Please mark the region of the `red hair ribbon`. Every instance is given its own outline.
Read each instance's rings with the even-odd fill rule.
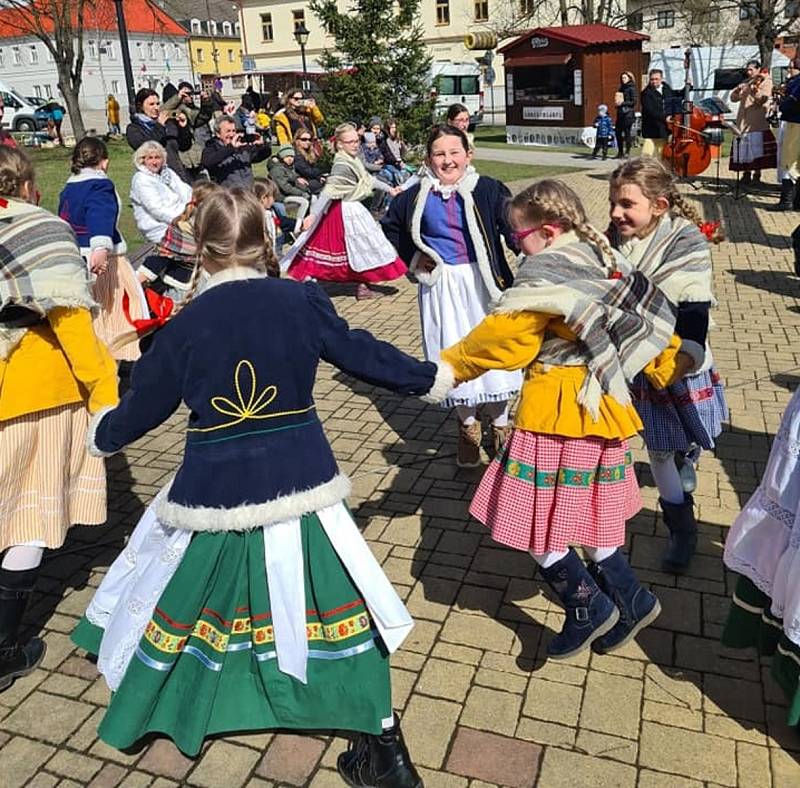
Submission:
[[[706,236],[709,241],[712,240],[715,233],[720,227],[720,221],[714,222],[703,222],[699,227],[700,231]]]
[[[8,201],[3,198],[0,198],[0,208],[7,208],[8,206]]]
[[[616,271],[612,271],[609,275],[609,279],[611,279],[618,280],[623,278],[622,272],[615,270]]]
[[[124,315],[128,321],[134,328],[137,334],[141,336],[164,326],[172,315],[175,305],[173,299],[166,296],[160,295],[150,288],[145,288],[144,293],[149,308],[154,317],[143,319],[132,319],[130,313],[130,300],[128,294],[124,292],[122,302]]]

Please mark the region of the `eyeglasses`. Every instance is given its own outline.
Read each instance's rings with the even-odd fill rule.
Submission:
[[[528,237],[528,236],[541,229],[541,227],[535,227],[520,231],[512,231],[511,236],[514,243],[518,246],[520,245],[521,241]]]

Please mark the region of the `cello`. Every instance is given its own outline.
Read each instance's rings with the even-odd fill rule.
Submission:
[[[690,93],[692,86],[690,78],[691,58],[691,49],[687,48],[684,55],[685,80],[680,112],[672,114],[667,121],[667,127],[670,132],[670,138],[663,150],[662,157],[676,175],[683,178],[698,175],[708,167],[711,161],[711,150],[705,130],[708,120],[706,114],[692,102]]]

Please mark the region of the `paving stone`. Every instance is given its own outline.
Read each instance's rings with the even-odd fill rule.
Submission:
[[[88,788],[118,788],[126,774],[126,770],[122,767],[116,764],[107,763],[88,785]]]
[[[691,711],[699,711],[703,706],[703,695],[700,689],[701,674],[693,672],[653,665],[649,665],[645,667],[644,698],[662,704],[675,705]]]
[[[450,611],[450,607],[455,599],[460,585],[458,581],[439,578],[428,578],[422,582],[418,582],[414,587],[407,603],[409,611],[417,622],[421,619],[429,619],[435,621],[445,621]]]
[[[551,745],[572,748],[576,739],[577,732],[575,728],[525,717],[521,717],[516,731],[516,738],[529,740],[544,745]]]
[[[476,686],[471,689],[460,720],[462,725],[512,736],[516,729],[522,700],[520,696],[501,691]]]
[[[83,679],[67,675],[63,675],[59,673],[50,674],[42,683],[40,687],[43,692],[66,696],[66,697],[77,698],[86,690],[90,683]]]
[[[60,750],[47,763],[47,771],[87,783],[97,774],[104,764],[98,760],[64,750]]]
[[[310,788],[340,788],[343,784],[342,779],[336,771],[325,769],[319,769],[308,784]]]
[[[442,765],[455,730],[456,722],[461,712],[461,705],[449,701],[414,695],[410,700],[403,718],[403,733],[415,763],[434,769],[439,769]]]
[[[181,753],[171,740],[164,738],[154,740],[150,745],[137,766],[140,770],[181,781],[196,762]]]
[[[468,665],[474,665],[476,666],[489,657],[490,653],[484,654],[481,650],[464,646],[460,646],[453,644],[440,642],[435,644],[431,655],[434,657]],[[500,657],[500,655],[490,654],[494,656]]]
[[[291,734],[284,734],[276,736],[256,769],[256,775],[278,782],[283,782],[298,786],[304,785],[316,767],[325,749],[324,743],[317,739],[307,736],[299,736]]]
[[[466,696],[476,670],[469,665],[463,665],[443,660],[429,659],[420,676],[417,687],[417,691],[427,695],[463,702]]]
[[[640,765],[645,767],[718,783],[727,786],[736,786],[735,742],[698,732],[669,727],[647,721],[642,724],[642,732],[640,740]]]
[[[770,760],[769,749],[744,742],[737,742],[736,749],[738,780],[740,786],[769,786],[771,782]]]
[[[434,642],[439,634],[440,625],[429,621],[415,621],[414,627],[404,641],[402,647],[405,651],[411,651],[423,654],[428,654],[433,646]]]
[[[534,744],[520,741],[484,731],[471,730],[459,727],[447,763],[447,771],[499,785],[505,785],[514,788],[533,788],[537,779],[542,748]]]
[[[402,670],[392,667],[391,674],[392,706],[396,709],[403,709],[406,704],[418,677],[416,673]]]
[[[142,754],[140,751],[123,752],[113,747],[98,739],[89,750],[90,755],[122,765],[127,766],[132,766],[138,761]]]
[[[146,788],[153,783],[153,779],[150,775],[139,772],[131,772],[123,779],[118,788]]]
[[[524,693],[528,682],[527,676],[515,675],[504,671],[492,670],[485,668],[480,668],[475,677],[475,683],[483,686],[515,693],[520,694]]]
[[[695,635],[701,635],[701,594],[686,590],[661,586],[653,586],[652,590],[657,595],[662,606],[662,611],[657,620],[657,627]]]
[[[592,786],[592,788],[635,788],[637,780],[637,771],[634,767],[614,761],[551,747],[546,750],[541,768],[540,785],[550,788],[576,788],[576,776],[580,775],[581,785]]]
[[[583,690],[579,687],[533,678],[530,682],[525,696],[525,700],[522,711],[524,715],[538,719],[570,726],[576,726],[579,718],[583,694]]]
[[[3,788],[20,788],[27,786],[37,771],[54,752],[53,748],[42,743],[18,736],[5,743],[0,750],[0,774],[2,778]]]
[[[636,764],[638,751],[638,746],[636,742],[629,739],[603,734],[592,731],[581,729],[578,734],[574,749],[589,755],[617,760],[625,763]]]
[[[52,788],[58,784],[60,780],[58,777],[44,772],[38,772],[31,780],[26,783],[26,788]]]
[[[221,740],[213,742],[189,777],[189,784],[203,788],[221,788],[221,786],[237,786],[242,785],[247,777],[255,766],[259,758],[259,753],[248,748],[232,744]]]
[[[639,773],[639,780],[636,788],[703,788],[704,783],[694,780],[680,777],[673,774],[669,774],[642,769]]]
[[[514,632],[508,627],[489,618],[463,613],[453,612],[447,618],[441,633],[442,640],[464,645],[505,653],[509,651],[514,640]]]
[[[738,720],[716,715],[707,715],[705,719],[705,729],[706,733],[759,745],[767,745],[766,724]]]
[[[770,755],[773,783],[774,788],[793,788],[800,783],[800,762],[796,756],[776,748],[770,748]]]
[[[761,721],[765,720],[765,709],[763,700],[761,684],[756,682],[748,682],[708,673],[703,676],[704,701],[703,706],[705,713],[718,714],[748,720]]]
[[[36,731],[39,738],[54,744],[60,744],[68,738],[95,709],[88,704],[36,691],[3,720],[2,726],[7,730],[27,735],[32,731]]]
[[[417,769],[423,781],[425,788],[464,788],[470,783],[466,778],[462,777],[442,771],[436,771],[421,767]]]
[[[704,718],[702,713],[683,706],[658,703],[645,700],[643,706],[642,715],[643,719],[690,730],[702,731],[704,726]]]
[[[580,718],[580,727],[634,739],[638,739],[641,701],[643,686],[641,681],[614,675],[589,672]]]

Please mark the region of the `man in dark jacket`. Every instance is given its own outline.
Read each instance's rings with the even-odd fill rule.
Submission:
[[[780,144],[778,162],[778,172],[781,178],[781,189],[779,202],[770,209],[778,211],[800,210],[800,59],[795,59],[790,62],[788,69],[789,78],[784,86],[784,96],[779,105],[781,125]]]
[[[253,182],[252,164],[265,160],[270,154],[272,147],[257,134],[254,143],[244,143],[241,134],[237,132],[234,119],[228,116],[223,116],[216,121],[217,135],[206,143],[202,156],[202,166],[207,169],[211,180],[225,187],[241,186],[247,188],[251,187]]]
[[[641,135],[643,139],[642,155],[661,158],[664,146],[669,135],[666,123],[666,116],[670,113],[668,109],[674,94],[669,85],[663,81],[663,72],[658,69],[654,69],[649,72],[649,85],[641,92]]]

